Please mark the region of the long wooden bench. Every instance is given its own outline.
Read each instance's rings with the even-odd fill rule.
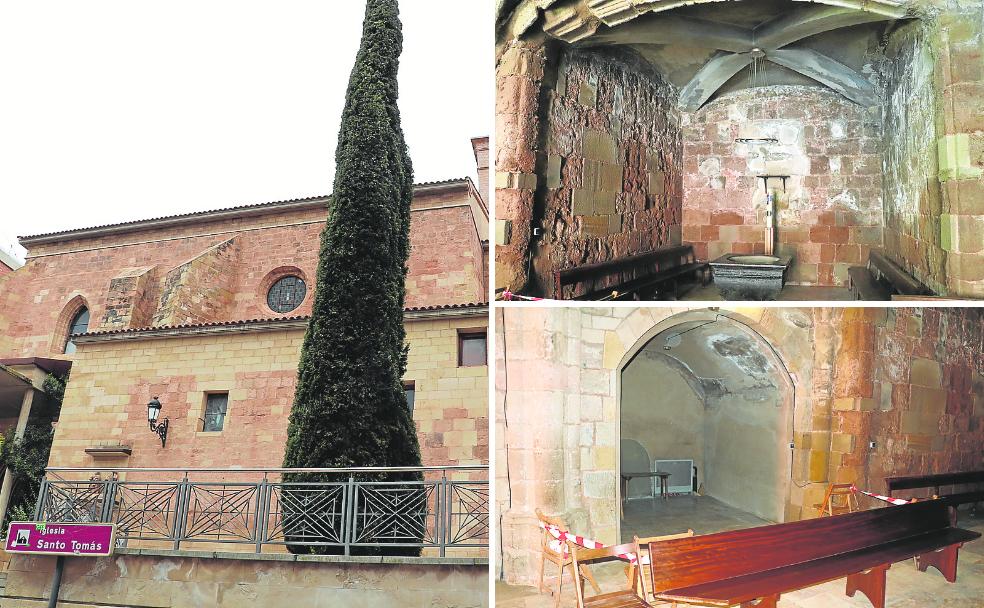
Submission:
[[[951,473],[885,477],[888,496],[894,496],[893,492],[904,490],[933,489],[932,496],[936,496],[950,508],[951,521],[955,526],[957,519],[957,507],[963,504],[974,504],[984,502],[984,487],[961,491],[952,491],[948,493],[941,493],[941,488],[960,486],[974,485],[979,484],[984,485],[984,470]]]
[[[582,265],[553,272],[555,299],[592,300],[623,300],[630,299],[643,300],[656,299],[665,296],[679,297],[679,284],[681,280],[701,276],[701,280],[706,283],[707,262],[697,260],[690,244],[662,248],[645,253],[600,263]]]
[[[848,269],[849,285],[851,291],[857,300],[865,300],[884,301],[891,300],[894,295],[909,296],[932,296],[933,292],[906,272],[882,253],[873,249],[869,254],[867,266],[853,266]]]
[[[893,563],[916,557],[919,571],[935,566],[949,582],[955,582],[958,550],[963,544],[980,537],[980,533],[951,527],[945,504],[938,501],[927,501],[836,516],[653,543],[649,544],[651,587],[657,600],[687,604],[775,608],[782,594],[846,577],[846,594],[853,597],[858,590],[864,593],[876,608],[884,608],[886,593],[886,572]]]

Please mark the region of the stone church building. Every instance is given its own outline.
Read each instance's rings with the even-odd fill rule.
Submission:
[[[496,287],[563,300],[591,289],[568,294],[553,273],[623,261],[675,246],[690,246],[698,261],[715,261],[728,255],[773,254],[786,266],[786,281],[812,300],[846,299],[851,267],[865,267],[874,251],[883,256],[892,273],[916,282],[923,293],[953,298],[984,298],[984,71],[981,60],[984,31],[984,5],[974,0],[504,0],[497,3]],[[597,276],[594,289],[617,285]]]
[[[49,465],[77,467],[280,467],[300,348],[312,304],[320,236],[326,221],[326,196],[206,211],[20,238],[28,253],[24,267],[0,275],[0,427],[22,430],[28,418],[43,413],[50,403],[39,387],[46,372],[71,373],[56,429]],[[405,320],[410,353],[405,383],[426,465],[488,464],[486,333],[488,325],[487,197],[488,138],[473,139],[481,186],[465,178],[416,185],[411,210],[411,240]],[[148,401],[157,396],[170,423],[166,446],[148,428]]]

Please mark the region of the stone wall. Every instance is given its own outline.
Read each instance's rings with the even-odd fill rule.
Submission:
[[[881,70],[884,75],[884,178],[885,251],[894,260],[919,280],[938,292],[946,293],[945,253],[941,247],[940,218],[942,211],[942,188],[938,175],[937,154],[928,153],[936,148],[936,121],[938,98],[934,85],[935,60],[926,23],[916,21],[901,28],[892,35]]]
[[[724,95],[692,115],[684,116],[684,161],[683,241],[693,243],[699,257],[712,260],[726,253],[763,253],[765,246],[766,187],[761,175],[788,175],[784,193],[782,180],[769,180],[768,189],[780,193],[776,209],[776,253],[793,255],[793,265],[786,280],[799,285],[846,286],[848,266],[866,263],[869,250],[882,244],[882,173],[880,116],[876,108],[873,113],[824,88],[774,85]],[[778,143],[740,143],[737,139],[778,139]]]
[[[320,239],[326,217],[324,202],[315,200],[309,204],[282,209],[274,204],[258,215],[245,209],[241,216],[203,217],[187,223],[150,228],[135,227],[119,234],[82,238],[68,234],[57,242],[30,245],[27,265],[4,277],[0,297],[0,333],[6,343],[0,357],[61,357],[67,327],[66,310],[82,300],[90,309],[90,331],[113,330],[154,325],[224,321],[310,314]],[[475,200],[477,193],[467,180],[455,183],[418,186],[411,213],[411,255],[408,266],[406,306],[421,307],[482,302],[487,298],[481,234],[486,219]],[[287,269],[307,280],[307,296],[298,308],[283,315],[270,310],[266,300],[268,287]]]
[[[939,29],[938,60],[933,79],[941,97],[940,112],[937,116],[937,144],[939,163],[939,178],[943,183],[943,213],[940,217],[941,247],[947,252],[946,267],[948,295],[979,298],[984,298],[984,60],[984,3],[965,0],[949,0],[938,18]]]
[[[554,270],[625,257],[680,242],[682,186],[680,132],[675,90],[642,61],[630,55],[619,56],[565,49],[558,63],[556,83],[550,92],[545,138],[546,163],[542,173],[544,184],[538,192],[538,204],[542,196],[542,239],[536,241],[533,265],[536,284],[549,292],[550,274]]]
[[[295,608],[313,608],[323,606],[438,606],[452,608],[478,608],[488,606],[488,560],[472,559],[383,558],[368,559],[312,556],[299,557],[287,555],[220,555],[190,551],[149,551],[121,550],[120,554],[107,558],[67,558],[59,596],[59,604],[90,608],[114,605],[135,608],[180,608],[262,606],[290,605]],[[39,608],[47,605],[55,558],[18,555],[12,557],[7,574],[4,608]]]
[[[187,467],[280,467],[282,460],[289,414],[294,394],[297,364],[304,331],[303,327],[262,332],[243,332],[151,339],[80,343],[49,458],[49,466],[160,467],[166,462]],[[407,337],[410,348],[406,381],[414,383],[416,392],[414,414],[425,465],[488,463],[487,366],[457,367],[458,331],[486,328],[488,323],[486,314],[463,318],[418,320],[407,323]],[[222,432],[201,432],[206,392],[229,392],[228,413]],[[171,418],[167,446],[162,448],[158,437],[147,429],[146,402],[157,395],[164,406],[162,415]],[[84,451],[88,446],[128,444],[133,451],[129,457],[96,460]]]

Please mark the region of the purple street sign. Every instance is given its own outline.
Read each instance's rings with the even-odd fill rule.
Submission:
[[[12,522],[9,527],[5,550],[10,553],[80,556],[110,556],[114,548],[115,524],[50,523],[46,522]]]

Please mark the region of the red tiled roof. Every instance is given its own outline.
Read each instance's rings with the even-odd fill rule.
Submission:
[[[199,328],[257,324],[262,323],[308,321],[311,315],[299,315],[296,316],[261,318],[189,324],[169,325],[119,329],[73,334],[73,337],[99,336],[158,331]],[[462,309],[488,306],[488,302],[478,303],[450,304],[417,307],[409,307],[404,309],[404,313]]]
[[[156,217],[117,223],[93,226],[18,237],[18,240],[25,241],[56,236],[66,236],[83,232],[128,226],[137,226],[141,224],[169,220],[175,220],[228,212],[232,211],[257,209],[297,203],[312,202],[320,200],[327,200],[332,195],[322,195],[277,201],[243,205],[165,216]],[[462,183],[472,183],[469,177],[451,179],[414,184],[414,188],[448,185]]]

